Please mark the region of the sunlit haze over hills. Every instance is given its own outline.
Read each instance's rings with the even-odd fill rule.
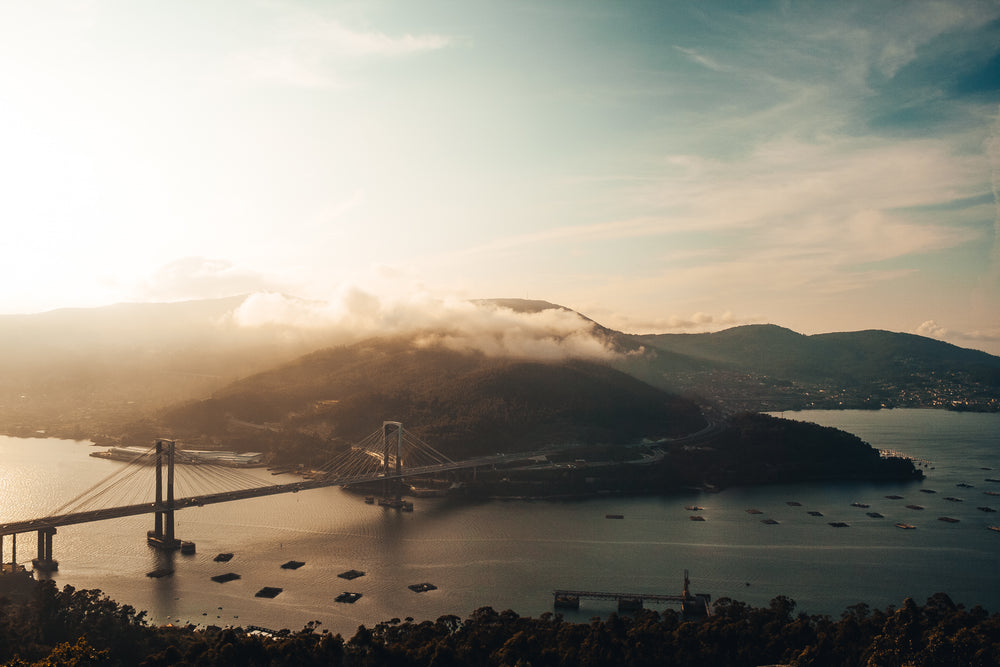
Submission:
[[[996,2],[544,2],[233,2],[141,3],[118,1],[29,3],[0,0],[0,219],[3,225],[0,313],[25,313],[126,302],[165,302],[254,294],[235,314],[245,325],[271,321],[407,328],[407,318],[461,317],[470,298],[515,297],[556,302],[614,329],[635,333],[712,331],[742,324],[773,322],[803,333],[879,329],[915,333],[1000,355],[1000,5]],[[570,335],[570,315],[553,311],[543,324]]]

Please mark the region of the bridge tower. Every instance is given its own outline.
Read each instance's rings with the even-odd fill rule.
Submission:
[[[383,453],[382,474],[384,478],[383,483],[383,495],[379,502],[380,505],[384,505],[397,507],[402,505],[402,500],[400,484],[403,427],[401,422],[393,421],[384,421],[382,429]]]
[[[174,521],[174,484],[175,440],[157,439],[155,443],[155,497],[154,504],[157,509],[154,514],[154,530],[147,532],[147,543],[157,548],[169,550],[181,549],[183,553],[194,553],[195,545],[191,542],[183,542],[175,538]],[[166,498],[164,503],[163,465],[166,458]]]

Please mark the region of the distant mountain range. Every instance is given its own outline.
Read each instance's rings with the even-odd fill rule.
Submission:
[[[663,388],[703,397],[731,409],[764,410],[827,408],[936,407],[954,409],[1000,411],[1000,357],[915,335],[876,330],[806,336],[776,325],[751,325],[705,334],[665,334],[632,337],[649,348],[648,365],[628,364],[631,373]]]
[[[706,334],[633,335],[614,331],[553,303],[512,299],[479,300],[454,323],[440,319],[374,339],[342,328],[307,327],[271,322],[250,327],[234,316],[247,297],[165,304],[131,304],[0,318],[0,432],[18,435],[46,434],[77,438],[144,439],[167,428],[194,438],[253,441],[294,424],[294,432],[322,440],[347,439],[376,428],[383,419],[411,420],[439,442],[457,442],[474,434],[473,449],[486,451],[503,441],[540,441],[553,437],[607,442],[680,433],[699,422],[698,408],[710,417],[734,412],[802,408],[909,406],[1000,410],[1000,357],[909,334],[873,331],[805,336],[775,325],[747,326]]]

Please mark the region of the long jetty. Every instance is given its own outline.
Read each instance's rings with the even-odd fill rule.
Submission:
[[[702,593],[695,594],[689,593],[689,581],[687,569],[684,575],[684,586],[682,594],[676,595],[648,593],[608,592],[581,590],[558,589],[553,591],[555,608],[578,609],[582,598],[610,600],[616,600],[619,611],[635,611],[642,608],[645,602],[660,603],[679,603],[683,614],[688,616],[699,617],[711,615],[711,595]]]

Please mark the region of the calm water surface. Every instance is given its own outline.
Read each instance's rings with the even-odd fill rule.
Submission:
[[[392,618],[434,619],[445,614],[464,616],[484,605],[536,616],[551,609],[551,590],[560,588],[659,593],[679,593],[684,568],[691,571],[692,590],[763,605],[780,593],[795,599],[802,611],[835,615],[860,600],[881,608],[910,596],[920,601],[941,590],[959,602],[1000,612],[1000,534],[986,529],[1000,517],[977,510],[978,505],[1000,508],[1000,498],[983,494],[1000,486],[984,478],[1000,478],[1000,415],[898,410],[786,412],[785,417],[845,428],[881,448],[891,448],[929,461],[925,481],[900,484],[781,485],[664,497],[604,498],[575,502],[466,502],[448,499],[417,499],[412,514],[366,505],[360,497],[332,488],[183,510],[177,513],[177,536],[197,543],[197,555],[163,554],[148,547],[143,536],[152,526],[152,515],[60,528],[54,540],[58,584],[101,589],[117,601],[148,610],[152,621],[299,628],[312,619],[322,621],[325,628],[351,636],[358,626]],[[0,438],[0,521],[48,514],[122,465],[89,457],[90,443],[57,440]],[[585,601],[580,611],[565,615],[580,622],[613,609],[613,603]],[[18,541],[18,561],[30,560],[35,551],[35,535],[22,535]],[[266,585],[284,589],[274,600],[254,598],[254,593]],[[332,602],[344,590],[364,595],[353,605]],[[170,565],[176,572],[171,576],[152,580],[145,572]],[[218,585],[209,577],[234,571],[242,579]],[[438,590],[414,594],[408,584],[432,582]],[[335,575],[352,568],[367,575],[349,582]],[[279,565],[294,558],[307,564],[298,570],[283,570]],[[699,505],[705,522],[689,521],[691,503]],[[236,554],[228,564],[212,561],[220,551]],[[261,470],[254,472],[273,482],[290,480]],[[893,525],[901,521],[917,525],[917,530],[900,530]],[[939,515],[960,519],[959,523],[938,522]],[[849,528],[832,528],[830,521],[848,522]],[[4,559],[10,560],[10,540],[4,542]],[[923,504],[924,511],[907,510],[906,504]],[[886,518],[868,518],[868,511],[880,511]],[[851,502],[869,503],[869,509],[852,508]],[[622,520],[606,519],[605,514],[622,514]]]

